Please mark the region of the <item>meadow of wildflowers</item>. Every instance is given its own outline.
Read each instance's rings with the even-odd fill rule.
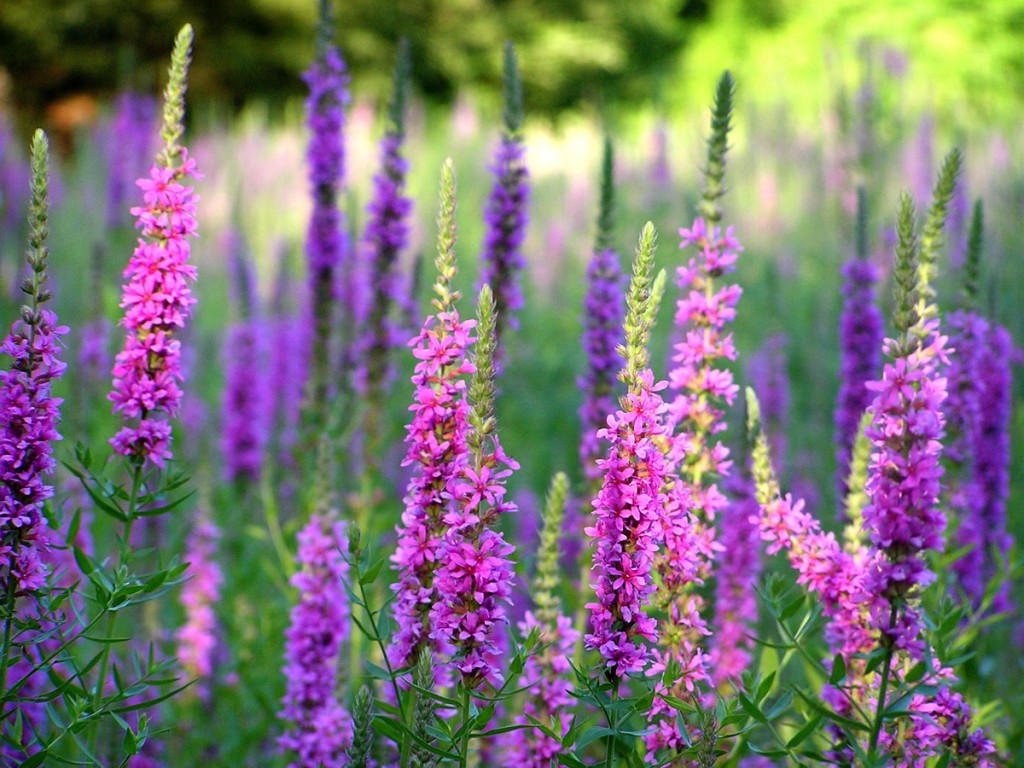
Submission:
[[[327,2],[322,4],[302,129],[244,116],[232,127],[186,120],[192,27],[173,41],[161,112],[150,95],[122,92],[66,161],[50,157],[46,135],[37,130],[27,154],[0,122],[0,306],[10,322],[0,380],[0,757],[4,766],[535,766],[1024,766],[1024,623],[1019,556],[1021,427],[1019,221],[1024,185],[1017,138],[974,132],[936,163],[933,134],[872,135],[868,121],[792,158],[803,136],[757,136],[729,72],[708,83],[710,114],[654,119],[639,127],[533,124],[514,46],[503,49],[503,114],[482,125],[474,109],[427,115],[409,90],[414,52],[400,44],[391,99],[379,112],[354,98]],[[884,153],[905,152],[905,167],[871,161]]]

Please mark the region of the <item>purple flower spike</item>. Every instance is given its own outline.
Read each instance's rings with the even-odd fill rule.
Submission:
[[[307,354],[309,361],[309,393],[314,411],[322,408],[327,399],[332,329],[337,321],[334,310],[337,284],[347,285],[349,280],[347,242],[338,200],[345,173],[343,144],[344,110],[350,99],[345,64],[337,48],[329,42],[330,20],[322,19],[318,56],[304,78],[310,90],[306,105],[307,121],[310,137],[307,155],[313,204],[306,242],[306,253],[309,271],[309,288]]]
[[[881,362],[880,352],[883,334],[883,319],[873,297],[879,276],[877,267],[865,259],[856,257],[843,265],[844,299],[840,323],[840,386],[835,413],[836,467],[837,499],[843,499],[849,491],[847,484],[852,450],[861,417],[871,401],[871,394],[865,385],[877,377]]]
[[[885,350],[893,359],[883,367],[882,379],[867,385],[875,394],[871,409],[874,418],[866,434],[874,445],[866,488],[869,500],[862,513],[872,542],[882,554],[869,578],[868,591],[874,598],[871,607],[874,624],[896,647],[918,657],[922,650],[920,609],[906,601],[911,593],[935,580],[924,558],[927,550],[941,550],[944,546],[945,516],[937,506],[942,468],[939,462],[945,423],[942,406],[946,396],[946,380],[938,374],[938,366],[947,362],[946,338],[938,334],[936,321],[922,321],[922,328],[929,333],[926,343],[907,351],[894,339],[886,339]]]
[[[294,754],[295,758],[289,762],[289,768],[341,768],[349,764],[346,751],[351,745],[353,733],[352,718],[336,697],[337,668],[342,646],[349,633],[349,604],[344,585],[349,567],[342,555],[346,544],[344,523],[317,514],[299,533],[298,560],[302,569],[292,577],[291,583],[299,592],[299,602],[292,608],[290,626],[286,634],[286,662],[283,672],[286,682],[281,718],[289,722],[288,730],[277,740],[281,749]]]
[[[585,397],[580,409],[582,428],[580,455],[585,477],[592,482],[598,481],[603,473],[597,461],[603,453],[597,433],[606,426],[607,414],[612,413],[615,405],[616,375],[620,366],[620,361],[616,351],[623,341],[622,326],[624,311],[622,276],[618,253],[612,249],[596,250],[587,269],[588,290],[584,303],[584,329],[583,342],[588,361],[586,373],[578,380]]]

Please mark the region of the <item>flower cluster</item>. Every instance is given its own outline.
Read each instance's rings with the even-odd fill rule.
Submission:
[[[216,647],[217,620],[214,608],[220,598],[220,590],[223,580],[221,569],[216,559],[220,531],[215,524],[208,520],[202,520],[196,524],[188,542],[185,559],[190,564],[190,578],[183,587],[180,600],[185,612],[185,622],[176,633],[178,661],[190,677],[200,679],[208,678],[213,673],[213,653]]]
[[[584,302],[584,326],[583,343],[588,363],[587,371],[578,383],[584,395],[579,414],[582,422],[582,438],[580,448],[580,457],[585,476],[592,482],[598,481],[603,473],[597,462],[602,452],[597,432],[605,426],[607,415],[615,409],[615,379],[620,363],[616,350],[622,342],[621,326],[624,313],[622,277],[618,253],[612,248],[595,250],[587,271],[588,289]]]
[[[106,224],[111,229],[122,225],[131,182],[145,169],[146,159],[151,156],[152,142],[156,126],[156,104],[152,97],[131,91],[123,91],[115,98],[113,118],[109,128],[106,151],[108,168]]]
[[[381,168],[374,178],[374,194],[368,208],[369,219],[364,239],[370,256],[372,294],[368,311],[363,323],[365,337],[361,341],[361,359],[365,362],[361,384],[364,389],[383,386],[389,375],[387,353],[395,346],[399,330],[390,324],[387,316],[389,307],[401,305],[403,287],[395,271],[398,256],[406,245],[410,225],[409,218],[412,208],[412,200],[403,194],[404,182],[409,163],[400,154],[403,138],[401,134],[388,133],[381,143]]]
[[[34,591],[43,586],[47,575],[46,558],[50,536],[43,505],[55,492],[45,479],[56,468],[51,445],[61,437],[57,431],[61,399],[51,396],[52,386],[67,368],[60,358],[60,338],[69,330],[57,324],[57,315],[41,306],[51,297],[46,289],[48,257],[48,144],[41,130],[33,138],[29,250],[27,259],[30,273],[22,285],[30,303],[21,308],[21,318],[13,324],[0,349],[12,362],[9,370],[0,371],[0,593],[8,597]],[[13,612],[13,603],[6,607]]]
[[[193,188],[182,183],[189,177],[198,178],[194,162],[183,148],[178,157],[180,163],[168,166],[153,164],[148,179],[139,179],[145,205],[131,209],[142,235],[126,269],[121,306],[126,311],[121,323],[127,332],[125,347],[115,358],[113,388],[108,397],[124,418],[138,421],[121,429],[110,442],[117,452],[141,462],[150,461],[161,467],[170,456],[171,425],[168,420],[177,414],[182,399],[181,380],[180,341],[173,336],[183,327],[194,303],[188,283],[196,278],[196,268],[189,263],[190,249],[188,238],[196,235],[196,198]]]
[[[346,753],[353,737],[351,716],[336,698],[336,673],[341,650],[349,628],[348,600],[343,583],[349,568],[342,555],[346,542],[344,523],[317,514],[298,534],[298,560],[302,568],[292,578],[291,583],[299,592],[299,601],[292,609],[286,637],[286,664],[282,673],[287,683],[281,715],[291,725],[278,741],[281,748],[297,755],[290,768],[340,768],[348,764]]]
[[[34,591],[42,586],[46,577],[45,555],[49,540],[48,527],[43,512],[44,502],[53,496],[53,488],[44,478],[53,472],[55,463],[52,453],[52,442],[61,438],[57,430],[61,400],[51,395],[52,385],[62,374],[67,366],[60,360],[60,338],[69,329],[58,325],[56,315],[48,310],[38,310],[29,324],[23,318],[13,325],[0,350],[13,361],[10,370],[0,372],[0,590],[5,594],[13,580],[15,593]]]
[[[263,361],[261,345],[262,333],[255,318],[247,318],[236,322],[229,327],[225,340],[224,352],[226,359],[222,413],[224,420],[221,437],[221,448],[224,461],[224,473],[227,481],[258,481],[262,472],[264,447],[268,438],[267,401],[263,376],[253,375],[259,371]]]
[[[844,286],[844,299],[840,324],[840,386],[834,418],[836,441],[836,485],[839,499],[844,498],[849,490],[847,484],[852,449],[861,417],[872,398],[865,385],[877,377],[880,365],[883,321],[881,313],[874,300],[874,287],[878,280],[878,268],[866,259],[854,258],[843,266]]]
[[[324,19],[320,43],[321,51],[303,78],[310,89],[306,104],[307,122],[310,135],[307,156],[313,206],[306,239],[306,253],[309,270],[309,302],[307,306],[308,333],[305,338],[309,362],[310,392],[314,409],[320,409],[326,400],[331,349],[330,340],[335,321],[332,310],[336,293],[336,282],[347,278],[346,240],[343,234],[342,214],[338,204],[339,188],[344,178],[344,150],[343,143],[344,109],[349,100],[348,77],[340,52],[327,41],[329,26]]]
[[[907,600],[935,578],[924,559],[926,550],[942,550],[944,543],[945,517],[937,505],[942,469],[939,461],[945,420],[941,408],[946,395],[946,380],[938,375],[938,364],[946,362],[946,338],[937,334],[937,321],[921,321],[929,337],[926,342],[908,349],[894,339],[887,339],[883,349],[894,359],[883,367],[882,378],[866,385],[875,395],[871,407],[872,423],[866,432],[873,446],[867,486],[868,501],[862,513],[872,543],[882,556],[877,558],[866,588],[875,596],[871,608],[874,625],[899,649],[920,655],[922,626],[918,608]]]
[[[644,610],[656,588],[653,575],[654,560],[662,537],[663,511],[668,503],[662,488],[665,479],[666,459],[660,444],[667,436],[663,420],[666,407],[659,392],[665,388],[665,382],[654,383],[650,369],[638,372],[634,385],[622,401],[622,408],[608,418],[608,426],[597,434],[611,442],[607,457],[598,462],[604,474],[603,484],[594,503],[595,524],[584,531],[596,542],[593,573],[597,602],[587,604],[593,631],[585,636],[586,647],[598,650],[605,663],[607,676],[616,679],[643,670],[647,664],[650,652],[645,642],[657,641],[656,622]]]
[[[710,656],[711,681],[720,688],[727,682],[736,682],[749,667],[752,660],[752,644],[751,636],[757,622],[758,612],[756,589],[762,566],[758,541],[758,505],[749,479],[738,473],[725,482],[730,495],[729,501],[721,513],[721,538],[722,553],[716,575],[715,596],[715,613]]]
[[[958,546],[971,547],[954,565],[958,583],[973,604],[978,604],[997,569],[993,552],[1007,553],[1012,542],[1006,530],[1005,509],[1008,489],[1009,435],[1012,342],[1006,329],[991,323],[975,312],[961,311],[949,315],[950,344],[954,349],[947,368],[948,396],[944,406],[950,438],[944,450],[954,469],[949,492],[950,506],[959,519],[956,537]],[[1009,598],[1005,586],[997,595],[997,610],[1006,610]]]
[[[456,309],[428,317],[421,332],[411,342],[417,362],[412,380],[416,388],[412,419],[406,439],[408,450],[403,466],[414,466],[414,474],[408,485],[404,511],[397,531],[398,541],[392,560],[398,573],[394,611],[397,628],[389,653],[392,664],[401,667],[414,665],[420,650],[428,643],[430,630],[429,609],[438,599],[433,576],[439,564],[437,554],[445,528],[444,517],[456,492],[456,483],[468,461],[466,384],[463,377],[475,369],[465,358],[467,346],[474,340],[470,334],[475,322],[461,320]]]
[[[445,532],[438,552],[439,566],[434,580],[439,601],[431,612],[432,636],[443,646],[451,647],[454,653],[453,666],[460,672],[467,687],[472,689],[484,680],[496,686],[502,683],[501,668],[500,634],[506,621],[505,605],[509,600],[513,575],[511,562],[508,557],[514,550],[497,527],[501,515],[516,511],[514,503],[505,500],[505,480],[519,465],[505,454],[496,435],[490,435],[489,444],[463,468],[455,484],[455,504],[444,517]]]
[[[528,611],[518,627],[525,637],[537,629],[541,649],[527,659],[517,686],[527,689],[522,714],[516,716],[516,724],[529,726],[532,718],[551,726],[553,718],[567,713],[575,702],[570,693],[572,686],[569,681],[570,665],[579,633],[572,625],[572,619],[562,614],[557,615],[553,628],[541,623],[533,612]],[[536,728],[527,727],[509,734],[505,765],[527,768],[548,768],[563,750],[562,742]],[[563,722],[563,729],[568,729],[568,722]]]
[[[667,458],[677,476],[667,491],[674,502],[666,510],[663,523],[665,546],[656,563],[660,583],[654,605],[667,613],[655,672],[665,671],[672,664],[682,673],[669,687],[659,682],[658,692],[676,696],[693,695],[697,685],[709,683],[709,657],[702,647],[709,630],[702,615],[704,601],[694,588],[710,577],[715,552],[721,548],[715,541],[715,519],[728,502],[711,478],[729,472],[728,449],[711,439],[725,428],[723,406],[732,404],[738,389],[729,370],[715,367],[719,361],[736,359],[732,335],[723,329],[734,317],[741,290],[730,283],[715,290],[714,280],[733,270],[741,248],[730,227],[724,233],[698,216],[691,229],[680,229],[681,249],[694,245],[699,253],[678,269],[677,283],[683,292],[675,316],[676,328],[686,329],[682,340],[675,345],[674,367],[669,374],[669,388],[675,394],[668,404],[669,436]],[[659,749],[679,749],[687,742],[672,708],[661,696],[656,696],[648,719],[656,725],[646,740],[651,756]]]

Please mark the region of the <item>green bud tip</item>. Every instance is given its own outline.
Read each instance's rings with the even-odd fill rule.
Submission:
[[[942,243],[942,234],[959,173],[962,165],[962,156],[958,149],[954,148],[945,157],[932,193],[932,203],[920,237],[919,280],[918,288],[921,301],[926,303],[935,297],[935,293],[932,284],[939,249]]]
[[[602,251],[607,250],[613,247],[614,212],[615,200],[614,177],[614,148],[610,137],[606,136],[604,142],[601,179],[599,211],[596,244],[597,250]]]
[[[966,254],[965,267],[964,305],[971,310],[975,307],[980,279],[980,264],[984,233],[984,217],[982,200],[978,197],[974,204],[970,223]]]
[[[507,41],[504,46],[503,69],[503,87],[504,105],[503,118],[505,129],[509,134],[514,135],[520,131],[523,119],[523,100],[521,80],[515,50],[511,41]]]
[[[640,235],[633,266],[633,272],[627,297],[627,311],[624,326],[626,344],[625,348],[626,368],[619,376],[631,387],[637,373],[648,366],[648,345],[651,325],[656,310],[651,309],[652,287],[652,274],[657,243],[657,233],[652,223],[647,221]]]
[[[404,135],[405,108],[408,97],[411,72],[411,50],[408,38],[402,37],[399,42],[397,51],[392,94],[388,108],[389,130],[392,134],[399,137]]]
[[[459,293],[451,290],[451,283],[457,271],[455,248],[457,230],[455,217],[457,185],[453,161],[449,157],[442,165],[440,188],[440,203],[437,221],[438,230],[437,251],[435,262],[438,276],[434,286],[434,291],[437,296],[431,303],[438,311],[447,312],[459,297]]]
[[[176,36],[168,74],[168,82],[164,92],[163,121],[161,133],[165,146],[159,161],[167,167],[171,167],[177,159],[180,153],[178,142],[184,132],[185,96],[187,88],[187,77],[191,59],[191,51],[194,38],[193,27],[189,24],[185,24]]]
[[[705,184],[699,209],[702,216],[711,224],[718,223],[722,217],[722,212],[717,200],[725,194],[724,179],[728,146],[728,135],[732,129],[731,123],[735,90],[735,83],[730,72],[725,70],[719,80],[716,89],[711,119],[711,133],[707,142],[708,151],[707,162],[703,170],[705,180]]]
[[[473,442],[477,442],[494,429],[495,370],[494,357],[496,346],[496,306],[493,292],[488,284],[484,284],[480,290],[477,307],[477,338],[475,346],[474,363],[475,370],[470,386],[469,397],[472,409],[471,422],[474,428]]]
[[[858,185],[856,193],[855,253],[858,259],[863,260],[868,260],[868,218],[867,195],[864,185]]]

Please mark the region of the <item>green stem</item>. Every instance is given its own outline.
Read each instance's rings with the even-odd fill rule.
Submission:
[[[605,760],[605,768],[612,768],[614,761],[614,738],[611,736],[607,736],[607,746]],[[618,718],[613,716],[611,712],[605,710],[606,719],[611,730],[615,731],[619,728]],[[614,683],[611,695],[611,699],[614,704],[618,695],[618,679]]]
[[[0,694],[6,698],[7,692],[7,677],[9,666],[9,659],[11,643],[15,603],[15,581],[10,575],[10,570],[4,604],[4,625],[2,647],[2,656],[0,656]]]
[[[459,756],[460,764],[460,768],[467,768],[469,744],[471,730],[469,721],[470,719],[470,689],[463,684],[462,708],[462,730],[460,752]]]
[[[143,461],[136,458],[133,462],[133,471],[126,520],[118,558],[118,570],[130,560],[130,538],[137,511],[139,493],[141,488]],[[110,659],[117,614],[109,605],[103,607],[107,614],[107,621],[99,666],[99,671],[93,695],[93,713],[100,711]],[[90,730],[89,741],[89,752],[95,752],[99,734],[99,719]],[[118,579],[115,574],[115,584]]]
[[[876,758],[875,753],[880,735],[885,711],[887,691],[890,679],[893,656],[893,645],[891,639],[887,639],[877,707],[870,738],[868,752],[868,759],[869,765],[874,765]],[[891,607],[889,626],[890,630],[895,626],[897,615],[897,608],[894,602]]]

